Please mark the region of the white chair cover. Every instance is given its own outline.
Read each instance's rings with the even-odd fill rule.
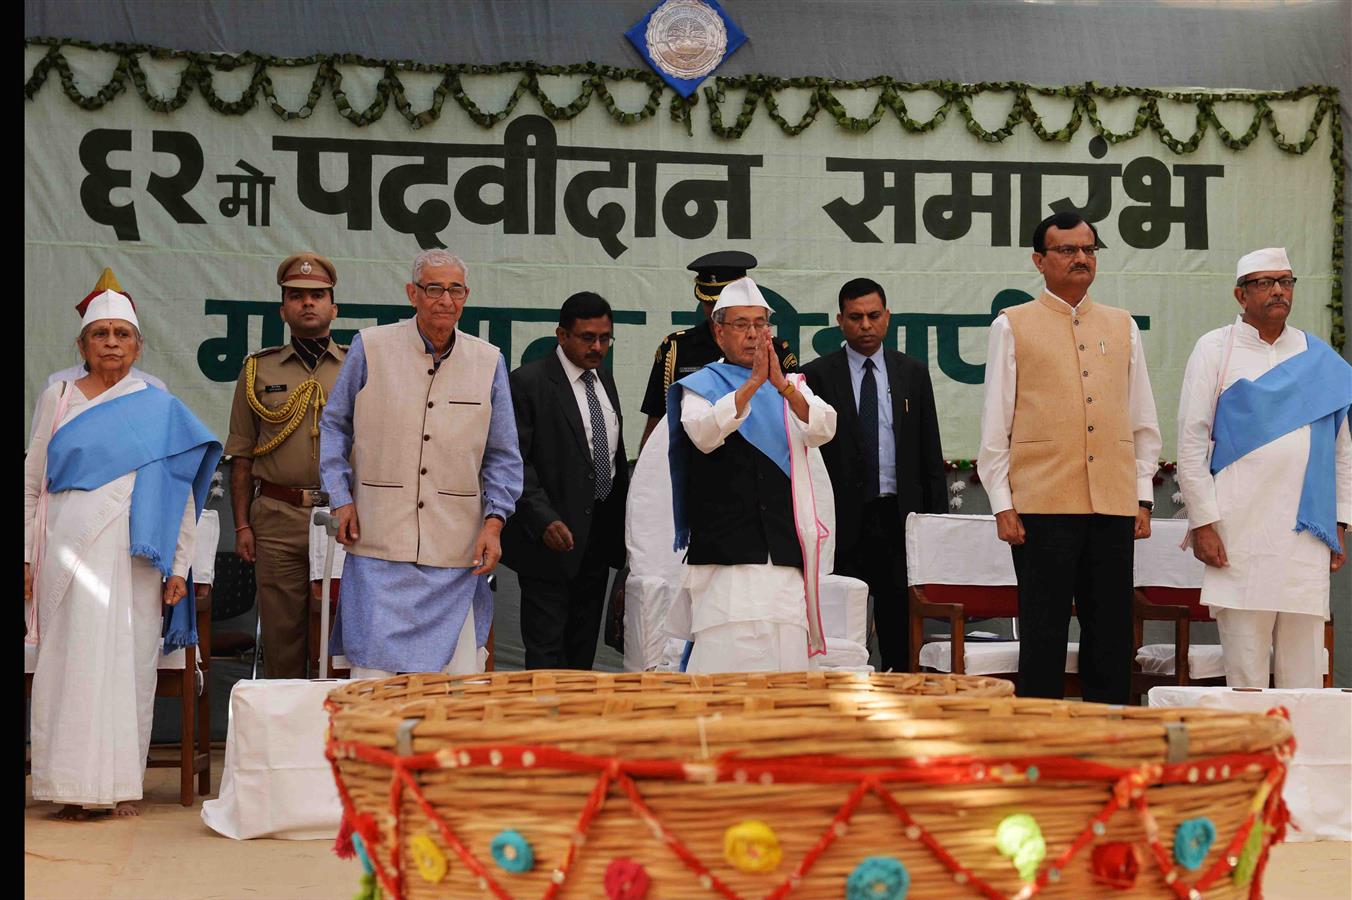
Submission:
[[[625,587],[625,643],[624,666],[626,671],[677,670],[685,642],[672,636],[682,623],[668,622],[674,599],[684,583],[684,552],[673,551],[674,525],[672,516],[670,471],[667,460],[668,434],[665,416],[656,426],[640,454],[630,482],[626,513],[625,536],[630,572]],[[867,670],[867,585],[856,579],[832,574],[834,558],[834,503],[830,480],[818,449],[809,449],[809,459],[819,517],[830,534],[822,550],[821,609],[823,625],[827,638],[827,654],[813,659],[814,668]]]

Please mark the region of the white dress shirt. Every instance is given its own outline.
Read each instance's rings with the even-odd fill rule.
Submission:
[[[571,387],[580,412],[588,447],[594,447],[593,441],[590,409],[582,376],[585,371],[571,362],[561,348],[556,346],[556,353]],[[619,419],[598,374],[593,385],[605,422],[606,438],[610,459],[610,474],[613,481],[615,474],[615,453],[619,436]]]
[[[992,512],[996,513],[1013,508],[1009,477],[1010,446],[1016,396],[1017,380],[1014,334],[1006,316],[998,314],[990,326],[981,430],[981,442],[977,462],[978,471],[989,498]],[[1131,352],[1128,377],[1128,411],[1133,433],[1138,500],[1153,501],[1153,478],[1158,468],[1162,439],[1137,324],[1131,319],[1130,330]],[[1049,296],[1073,309],[1069,304],[1047,290]]]
[[[893,427],[893,409],[891,391],[883,348],[879,348],[873,355],[866,357],[851,348],[847,344],[845,349],[855,404],[858,411],[861,386],[864,374],[864,362],[867,358],[873,361],[877,393],[878,457],[879,495],[895,495],[897,491],[896,470],[896,452]]]

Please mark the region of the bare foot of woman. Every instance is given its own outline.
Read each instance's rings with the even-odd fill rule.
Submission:
[[[122,817],[133,816],[139,816],[140,810],[134,801],[119,801],[115,806],[112,812],[113,815]]]
[[[55,814],[55,819],[70,821],[83,821],[89,819],[89,812],[79,805],[67,804],[61,807]]]

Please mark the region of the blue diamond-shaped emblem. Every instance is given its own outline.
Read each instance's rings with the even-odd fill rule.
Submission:
[[[701,82],[746,41],[746,35],[727,15],[715,0],[662,0],[624,34],[652,68],[684,98],[696,90]]]

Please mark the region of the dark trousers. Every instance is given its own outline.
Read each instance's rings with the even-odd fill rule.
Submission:
[[[873,618],[877,635],[883,671],[906,672],[909,665],[909,600],[907,581],[904,532],[896,496],[876,498],[865,503],[858,542],[836,566],[835,572],[865,581],[873,598]]]
[[[593,666],[610,573],[609,558],[611,548],[602,540],[588,540],[577,575],[570,579],[539,577],[518,572],[521,595],[521,628],[527,669],[552,668],[590,670]],[[623,515],[623,501],[612,497],[594,505],[593,533],[607,522],[607,517]]]
[[[1134,518],[1124,516],[1036,514],[1021,516],[1027,537],[1023,545],[1011,547],[1018,583],[1019,654],[1017,695],[1029,697],[1063,698],[1069,619],[1073,603],[1080,626],[1079,673],[1084,700],[1126,705],[1130,692],[1130,666],[1133,653],[1132,610],[1133,584]]]

